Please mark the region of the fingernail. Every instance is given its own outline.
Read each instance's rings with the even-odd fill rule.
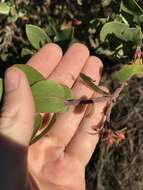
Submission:
[[[11,68],[7,70],[5,74],[4,85],[5,83],[5,92],[9,92],[14,90],[18,88],[20,80],[20,75],[17,71],[16,69],[12,68],[11,70]]]

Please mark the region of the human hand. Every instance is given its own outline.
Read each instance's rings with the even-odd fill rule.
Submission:
[[[38,187],[35,186],[34,189],[45,190],[85,190],[85,167],[90,159],[98,141],[99,137],[95,130],[103,124],[104,110],[106,106],[106,102],[95,103],[96,109],[93,114],[89,115],[87,114],[88,110],[86,105],[83,107],[78,107],[71,106],[68,112],[57,114],[57,118],[56,122],[46,135],[37,142],[28,148],[33,129],[35,110],[34,103],[30,88],[24,74],[18,68],[9,68],[6,74],[5,81],[6,93],[0,123],[0,130],[1,134],[0,143],[0,152],[3,152],[2,162],[0,159],[0,187],[4,186],[3,190],[14,190],[21,189],[21,184],[23,184],[23,190],[30,188],[31,187],[24,187],[27,181],[26,158],[28,149],[28,170],[31,174]],[[28,61],[28,64],[38,70],[41,74],[47,78],[66,85],[72,88],[75,98],[79,98],[83,97],[90,98],[99,96],[99,94],[95,93],[79,80],[79,73],[82,72],[88,75],[96,81],[98,85],[101,76],[102,64],[98,58],[93,56],[89,56],[89,50],[83,45],[78,43],[71,46],[63,57],[62,52],[59,46],[51,43],[45,46]],[[19,74],[20,80],[18,87],[14,90],[10,91],[11,83],[15,85],[13,80],[8,79],[14,74],[15,76]],[[15,185],[8,186],[8,182]],[[44,118],[48,117],[45,114]],[[12,170],[14,170],[14,176]],[[2,171],[5,172],[3,175]]]

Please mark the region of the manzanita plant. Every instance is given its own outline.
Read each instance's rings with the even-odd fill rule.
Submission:
[[[102,94],[102,97],[93,99],[75,99],[71,89],[64,85],[58,84],[54,81],[45,79],[38,71],[27,65],[23,64],[19,64],[13,65],[20,69],[26,74],[33,96],[35,103],[36,109],[35,124],[33,133],[31,141],[31,144],[35,142],[47,133],[47,132],[53,125],[56,120],[56,113],[60,112],[64,112],[68,111],[69,106],[71,105],[75,106],[81,104],[93,104],[99,101],[107,100],[107,108],[105,114],[105,118],[106,120],[105,125],[96,130],[97,133],[106,140],[108,144],[111,144],[119,142],[125,138],[125,129],[120,130],[116,131],[110,128],[110,116],[112,108],[115,104],[119,95],[128,82],[132,76],[136,75],[140,77],[143,75],[142,53],[139,47],[138,47],[135,54],[135,58],[132,63],[124,66],[115,74],[114,79],[118,81],[118,86],[113,93],[108,93],[99,88],[94,82],[91,78],[83,73],[80,74],[81,79],[94,91]],[[38,132],[42,124],[42,117],[39,113],[54,113],[48,126],[44,128],[42,132]],[[3,91],[3,81],[4,80],[0,79],[0,97],[2,97]]]
[[[122,0],[120,6],[120,13],[115,15],[114,19],[108,18],[99,18],[91,20],[90,23],[91,25],[96,24],[100,26],[102,25],[100,32],[100,46],[96,48],[96,53],[100,54],[107,54],[104,52],[109,52],[103,49],[102,44],[108,44],[115,39],[114,48],[113,52],[110,51],[110,54],[109,56],[120,58],[124,58],[126,49],[127,42],[133,44],[133,48],[132,48],[135,52],[134,58],[131,63],[125,65],[114,75],[113,80],[117,81],[118,85],[114,92],[108,93],[99,88],[89,76],[87,76],[83,73],[79,74],[81,78],[92,90],[102,94],[102,97],[93,99],[74,99],[74,95],[71,90],[66,86],[44,78],[40,73],[31,67],[27,65],[23,64],[18,64],[14,66],[19,67],[26,75],[28,79],[34,99],[36,108],[35,124],[33,134],[31,140],[31,144],[35,142],[40,138],[47,133],[47,132],[53,125],[56,120],[56,113],[61,112],[67,112],[70,105],[76,106],[79,104],[93,104],[104,99],[107,100],[107,107],[105,111],[105,118],[102,120],[105,121],[105,126],[101,125],[101,127],[95,131],[97,133],[110,144],[119,142],[125,138],[125,129],[123,129],[116,131],[110,127],[110,117],[113,106],[116,104],[117,99],[124,88],[128,83],[132,76],[143,77],[142,51],[141,53],[143,35],[141,25],[143,21],[143,10],[138,4],[135,0]],[[45,44],[52,41],[57,43],[62,42],[68,41],[68,45],[76,41],[77,40],[74,35],[74,26],[81,25],[82,21],[75,19],[68,25],[63,25],[60,27],[64,29],[58,32],[53,22],[51,29],[52,31],[50,36],[48,32],[37,26],[30,24],[26,24],[26,34],[29,41],[32,46],[30,48],[24,47],[21,52],[21,57],[24,57],[26,55],[32,55],[37,50],[41,48]],[[17,9],[11,3],[3,2],[0,5],[0,13],[3,17],[7,17],[8,22],[16,22],[17,19],[21,17],[24,18],[25,14],[22,10],[17,11]],[[53,113],[50,122],[48,126],[42,130],[40,129],[42,124],[42,117],[40,113]],[[2,98],[3,92],[3,81],[4,80],[0,79],[0,98]],[[102,1],[104,6],[108,6],[111,1]],[[82,0],[77,0],[78,5],[82,5]]]

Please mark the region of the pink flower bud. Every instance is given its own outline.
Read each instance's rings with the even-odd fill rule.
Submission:
[[[113,136],[110,134],[109,134],[106,139],[107,144],[112,145],[114,142]]]
[[[117,139],[120,141],[124,140],[125,138],[125,134],[123,132],[119,132],[117,135]]]
[[[141,58],[142,56],[142,52],[140,47],[137,47],[135,54],[135,58],[138,59],[136,58]]]
[[[73,27],[74,26],[82,24],[82,21],[77,19],[74,19],[72,22]]]

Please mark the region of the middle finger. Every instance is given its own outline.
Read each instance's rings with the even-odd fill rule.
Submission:
[[[61,151],[63,151],[64,147],[66,147],[75,133],[84,115],[84,114],[86,107],[86,106],[83,107],[79,109],[76,109],[75,106],[71,106],[67,113],[62,114],[62,113],[57,115],[56,122],[50,131],[46,135],[50,141],[49,140],[50,143],[53,142],[55,146],[61,147]],[[92,78],[96,80],[96,84],[98,84],[100,80],[102,64],[100,60],[97,57],[91,56],[87,61],[82,71],[84,73],[88,75]],[[92,96],[93,92],[93,90],[92,90],[80,81],[78,80],[74,85],[72,90],[73,90],[76,99],[77,98],[81,98],[83,95],[87,97],[85,98],[89,98]],[[59,149],[59,153],[60,155],[60,151]],[[47,140],[47,142],[46,145],[48,142]]]
[[[57,82],[69,86],[67,87],[72,87],[81,70],[85,64],[89,56],[89,52],[88,48],[84,45],[79,43],[75,43],[70,47],[63,57],[61,61],[58,65],[56,69],[54,71],[48,78],[48,79],[53,80]]]

